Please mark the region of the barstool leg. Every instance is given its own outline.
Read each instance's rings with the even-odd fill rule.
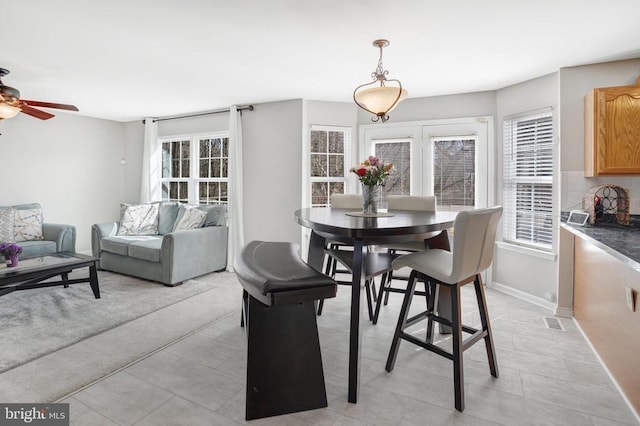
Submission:
[[[452,319],[452,346],[454,383],[455,401],[455,408],[460,412],[464,411],[465,406],[464,399],[464,383],[462,339],[462,323],[460,303],[460,286],[457,284],[450,287]]]
[[[400,313],[388,357],[385,368],[386,372],[391,372],[394,367],[400,343],[400,337],[402,333],[409,313],[409,309],[416,285],[417,279],[417,271],[412,270],[404,297]]]
[[[489,318],[483,284],[480,274],[477,274],[474,281],[474,285],[479,311],[482,329],[486,330],[487,334],[484,338],[491,375],[497,378],[499,374],[496,358],[495,350]]]
[[[433,318],[435,307],[438,299],[439,291],[440,286],[436,283],[425,279],[425,292],[428,296],[427,307],[428,314],[427,319],[427,331],[426,340],[429,344],[433,344],[434,326],[435,324]]]
[[[371,288],[372,282],[375,284],[372,279],[365,281],[365,285],[367,304],[369,319],[371,321],[373,321],[373,312],[372,299]]]

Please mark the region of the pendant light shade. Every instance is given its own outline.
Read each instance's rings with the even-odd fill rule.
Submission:
[[[389,45],[389,41],[381,39],[373,41],[373,45],[380,49],[380,56],[376,70],[371,74],[373,81],[359,86],[354,90],[353,97],[355,103],[361,108],[373,114],[372,121],[376,122],[380,120],[385,123],[389,118],[388,113],[401,101],[407,97],[407,91],[403,89],[399,80],[395,79],[387,79],[388,71],[383,69],[382,60],[382,49]]]

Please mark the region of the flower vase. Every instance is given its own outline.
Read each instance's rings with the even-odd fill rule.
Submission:
[[[7,267],[14,267],[18,266],[18,255],[16,254],[11,254],[6,257],[6,263]]]
[[[362,184],[363,206],[363,214],[377,214],[377,207],[379,189],[379,185],[368,185]]]

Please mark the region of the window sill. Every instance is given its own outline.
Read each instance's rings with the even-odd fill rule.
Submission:
[[[495,243],[497,244],[498,248],[522,254],[539,258],[555,262],[557,258],[557,254],[529,247],[522,246],[505,242],[499,241]]]

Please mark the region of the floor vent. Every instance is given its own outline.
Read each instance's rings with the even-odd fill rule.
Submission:
[[[543,317],[545,324],[547,328],[561,331],[565,331],[561,323],[557,318],[551,317],[545,317],[547,316]]]

